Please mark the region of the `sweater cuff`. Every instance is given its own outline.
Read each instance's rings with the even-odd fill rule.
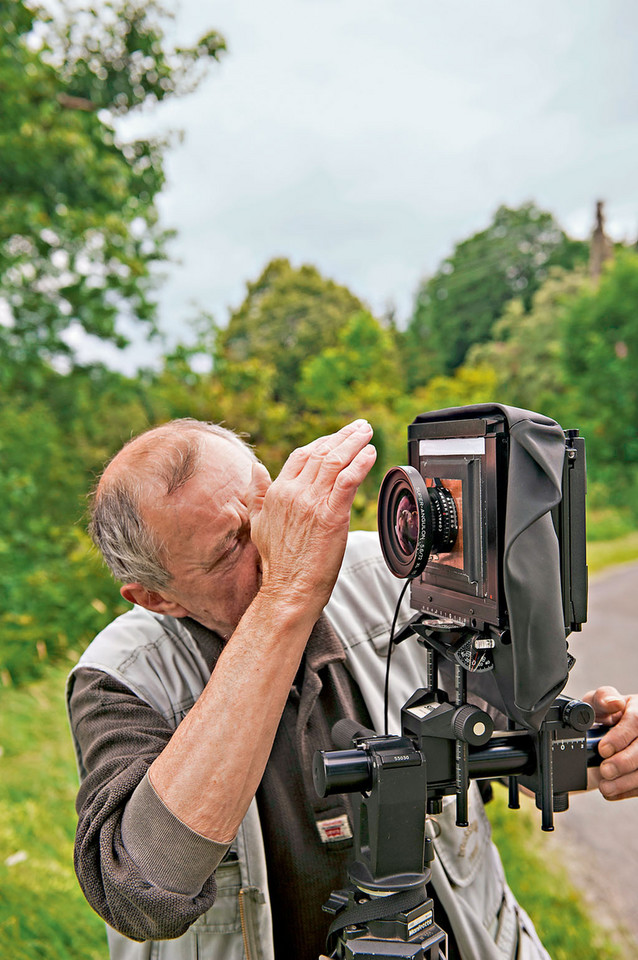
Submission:
[[[136,864],[145,880],[161,889],[190,896],[198,895],[207,879],[214,873],[230,846],[212,840],[194,831],[181,821],[168,809],[154,789],[147,773],[129,799],[125,807],[121,823],[123,844],[127,852]]]

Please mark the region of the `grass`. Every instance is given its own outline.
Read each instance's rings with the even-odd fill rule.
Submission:
[[[517,898],[531,916],[541,939],[553,960],[597,960],[601,957],[611,960],[633,960],[635,952],[628,953],[627,939],[621,939],[621,934],[596,923],[593,918],[594,912],[582,892],[573,885],[552,836],[541,833],[539,815],[532,799],[521,796],[521,810],[515,811],[508,810],[506,789],[500,785],[494,784],[494,799],[485,807],[492,825],[493,837],[502,858],[509,884]]]
[[[588,565],[590,573],[596,573],[609,566],[632,561],[638,559],[638,530],[616,539],[607,541],[589,543],[587,550]]]
[[[72,851],[75,828],[74,798],[77,791],[77,777],[64,706],[64,669],[50,667],[45,679],[27,687],[0,691],[0,943],[0,956],[20,960],[105,960],[108,956],[104,924],[86,903],[76,880],[72,862]]]
[[[108,960],[104,925],[85,902],[72,869],[72,850],[75,827],[74,803],[77,779],[64,708],[64,668],[49,666],[44,679],[25,687],[0,689],[0,956],[20,960]],[[512,889],[532,916],[553,960],[591,960],[603,956],[608,960],[627,960],[630,956],[609,932],[593,923],[585,898],[571,883],[554,847],[538,828],[538,814],[523,810],[516,813],[509,811],[497,787],[496,798],[487,808]],[[616,540],[589,545],[589,569],[595,572],[608,565],[638,558],[638,533],[632,533]]]

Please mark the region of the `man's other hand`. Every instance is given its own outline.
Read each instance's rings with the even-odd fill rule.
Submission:
[[[610,726],[610,730],[604,735],[599,744],[599,753],[603,761],[598,769],[593,770],[593,785],[597,786],[604,797],[609,800],[619,800],[638,796],[638,695],[621,695],[614,687],[606,686],[586,694],[583,699],[594,707],[597,722]]]

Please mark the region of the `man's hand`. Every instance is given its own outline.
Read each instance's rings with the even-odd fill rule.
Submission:
[[[603,760],[599,769],[593,771],[593,784],[597,786],[604,797],[609,800],[618,800],[638,796],[638,695],[623,696],[614,687],[606,686],[586,694],[583,699],[594,707],[597,722],[607,725],[611,728],[600,741],[599,752]]]
[[[349,525],[350,511],[357,489],[375,462],[377,452],[369,443],[373,431],[367,421],[359,420],[346,426],[334,434],[320,438],[292,452],[276,480],[271,482],[266,470],[260,464],[253,467],[251,513],[251,537],[260,554],[262,566],[262,594],[288,598],[290,602],[313,610],[316,618],[328,601],[342,562]]]

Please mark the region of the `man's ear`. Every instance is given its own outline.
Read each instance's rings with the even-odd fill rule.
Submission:
[[[129,602],[143,607],[151,611],[169,615],[178,618],[189,616],[189,612],[178,603],[163,596],[158,592],[150,590],[139,583],[126,583],[119,589],[123,598]]]

